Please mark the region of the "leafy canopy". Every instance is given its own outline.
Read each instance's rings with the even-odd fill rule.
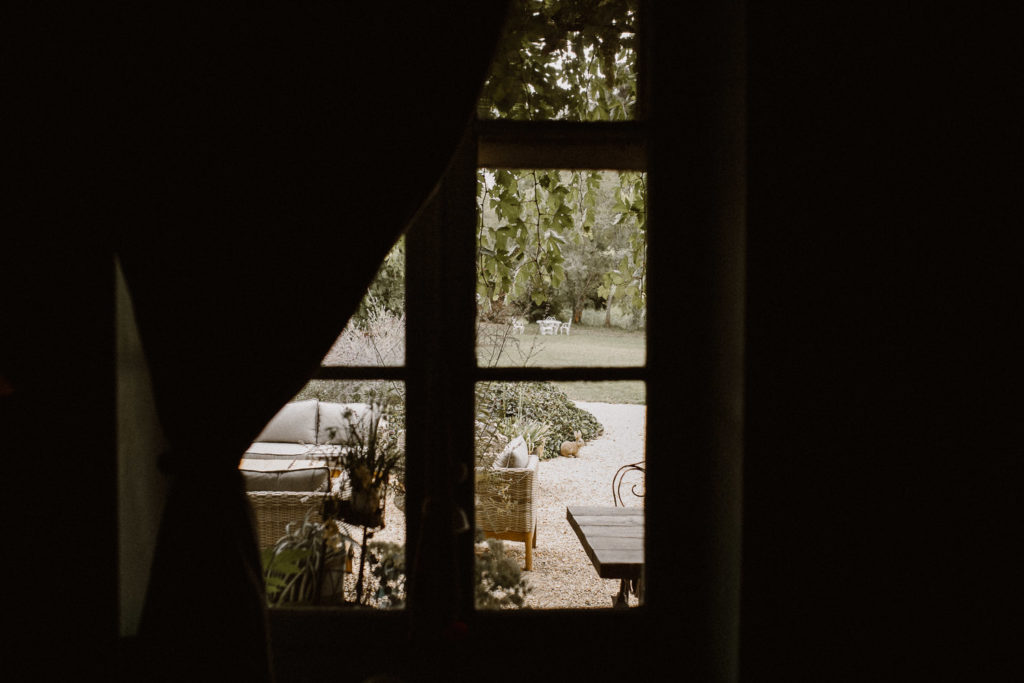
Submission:
[[[501,306],[517,302],[521,308],[546,304],[567,281],[567,261],[598,272],[597,279],[587,287],[590,293],[607,299],[614,293],[637,309],[645,307],[646,257],[646,190],[644,173],[520,169],[480,170],[477,181],[478,221],[478,295],[485,301]],[[529,120],[617,121],[634,118],[637,100],[636,45],[637,0],[516,0],[478,105],[478,117]],[[608,189],[602,180],[610,174],[617,178],[616,188]],[[619,236],[610,240],[609,231]]]

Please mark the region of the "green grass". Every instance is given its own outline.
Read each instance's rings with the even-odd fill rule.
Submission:
[[[618,328],[593,327],[574,324],[570,335],[538,335],[536,324],[529,324],[523,335],[513,334],[504,336],[505,330],[497,325],[489,329],[504,338],[504,343],[478,349],[479,362],[483,365],[550,367],[584,366],[589,367],[622,367],[641,366],[645,361],[645,335],[643,331],[628,331]],[[645,387],[642,381],[600,381],[596,382],[559,382],[555,384],[573,400],[580,401],[631,404],[645,404]],[[367,400],[368,389],[375,387],[379,389],[392,384],[387,382],[324,380],[311,380],[295,399],[316,397],[325,400],[344,402]],[[497,355],[498,348],[502,351],[497,363],[489,362],[490,358]]]
[[[571,400],[579,401],[624,404],[637,404],[642,405],[646,403],[645,394],[645,384],[641,381],[603,381],[601,382],[555,382],[554,384],[568,395]]]
[[[570,334],[538,335],[536,323],[529,323],[524,334],[509,334],[504,339],[504,344],[481,346],[478,350],[478,361],[483,365],[499,366],[560,367],[578,366],[597,367],[623,367],[642,366],[645,361],[645,333],[641,331],[631,332],[616,328],[573,326]],[[490,330],[499,330],[498,326],[490,326]]]
[[[574,324],[569,335],[538,335],[536,323],[526,325],[525,333],[504,335],[504,329],[494,325],[489,329],[497,340],[495,344],[482,346],[478,350],[478,361],[481,365],[543,367],[623,367],[642,366],[645,361],[645,333],[641,331],[628,331],[616,328],[592,327]],[[617,381],[613,382],[574,382],[557,384],[573,400],[597,402],[641,404],[645,403],[644,383],[637,381]]]

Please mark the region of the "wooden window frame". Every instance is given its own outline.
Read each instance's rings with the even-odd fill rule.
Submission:
[[[682,676],[698,680],[738,680],[740,547],[742,472],[743,325],[745,232],[745,32],[743,3],[643,3],[639,58],[642,99],[637,121],[626,124],[589,124],[481,122],[469,127],[445,177],[407,236],[407,335],[414,340],[403,368],[329,368],[316,375],[324,378],[399,379],[407,383],[409,429],[407,478],[408,544],[426,548],[410,572],[409,606],[401,611],[352,612],[276,610],[271,619],[276,659],[283,670],[325,672],[337,661],[338,637],[370,657],[378,643],[404,643],[413,650],[427,643],[453,648],[452,627],[462,618],[478,643],[501,643],[511,629],[528,634],[533,662],[553,664],[566,658],[566,647],[608,647],[618,634],[633,634],[631,659],[604,658],[578,673],[629,674],[669,662]],[[646,382],[648,457],[645,530],[646,605],[630,610],[475,610],[472,601],[472,536],[454,532],[453,522],[426,524],[422,511],[444,500],[467,512],[472,510],[472,386],[479,380],[641,379]],[[482,369],[476,367],[474,282],[475,176],[478,165],[595,168],[612,165],[633,170],[642,157],[648,176],[648,308],[646,365],[641,368]],[[478,657],[461,650],[473,666],[482,666],[490,656],[485,647]],[[449,288],[459,294],[447,301],[442,293]]]

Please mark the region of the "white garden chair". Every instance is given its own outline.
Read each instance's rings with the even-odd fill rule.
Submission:
[[[512,322],[512,328],[513,332],[521,334],[525,333],[525,323],[522,319],[517,319]]]
[[[570,330],[572,322],[571,318],[570,320],[561,323],[558,330],[559,333],[564,331],[567,336],[570,334]]]

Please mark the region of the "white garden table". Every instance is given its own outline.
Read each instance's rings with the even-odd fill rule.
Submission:
[[[538,320],[537,323],[539,326],[539,331],[540,335],[549,334],[553,335],[556,334],[562,322],[556,319],[548,318],[546,319]]]

